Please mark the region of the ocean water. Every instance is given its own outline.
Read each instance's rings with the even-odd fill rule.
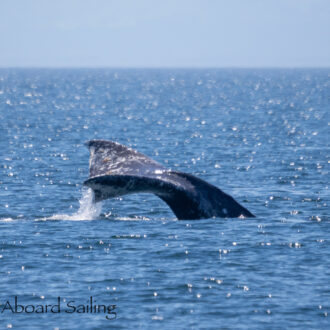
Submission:
[[[325,329],[330,327],[330,296],[329,147],[330,69],[282,70],[92,70],[0,69],[0,327],[5,328],[28,329],[134,329],[273,329],[294,328]],[[212,219],[193,221],[178,221],[166,204],[153,195],[143,194],[126,196],[93,205],[91,192],[81,185],[88,176],[89,153],[83,142],[95,138],[112,140],[132,147],[170,168],[194,174],[227,192],[257,216],[252,219]],[[90,310],[91,300],[98,310]]]

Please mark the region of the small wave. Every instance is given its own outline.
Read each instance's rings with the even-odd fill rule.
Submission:
[[[12,218],[0,218],[0,222],[10,222],[15,220]]]
[[[40,220],[68,220],[72,221],[91,220],[98,218],[101,212],[102,207],[102,203],[93,203],[94,198],[94,194],[92,189],[88,188],[83,190],[83,194],[79,202],[80,206],[77,212],[73,214],[56,214],[50,217],[44,218]]]
[[[148,221],[151,219],[147,217],[141,217],[137,216],[135,217],[114,217],[113,220],[122,221]]]
[[[329,221],[330,218],[328,216],[324,216],[314,215],[312,216],[311,217],[310,215],[309,220],[314,221],[320,222],[323,221]]]

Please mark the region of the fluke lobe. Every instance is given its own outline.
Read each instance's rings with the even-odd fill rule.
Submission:
[[[168,169],[155,161],[140,153],[130,148],[115,142],[103,140],[90,140],[86,144],[90,152],[90,178],[83,183],[94,191],[95,198],[95,202],[101,201],[110,198],[133,193],[153,193],[167,203],[179,220],[188,220],[203,219],[213,217],[255,217],[252,213],[238,203],[233,198],[216,187],[190,174],[185,173]]]

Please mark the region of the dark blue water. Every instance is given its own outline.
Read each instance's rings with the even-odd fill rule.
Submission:
[[[0,314],[1,327],[27,329],[133,328],[150,329],[213,329],[226,328],[237,329],[294,328],[323,329],[330,327],[329,151],[330,70],[36,70],[0,69],[0,76]],[[258,217],[254,219],[212,219],[196,221],[177,221],[166,204],[151,194],[132,195],[104,202],[95,208],[92,204],[90,192],[82,188],[82,183],[88,176],[88,152],[83,143],[92,138],[110,139],[131,146],[170,168],[194,174],[224,190]],[[107,320],[106,316],[115,317],[105,311],[89,313],[84,306],[90,303],[91,296],[96,305],[115,306],[116,320]],[[44,305],[56,305],[60,298],[60,312],[41,312]],[[32,305],[21,313],[15,313],[15,295],[23,307]],[[38,306],[40,312],[27,313]]]

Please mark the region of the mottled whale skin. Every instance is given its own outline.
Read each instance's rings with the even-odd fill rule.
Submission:
[[[204,219],[214,217],[255,217],[252,213],[238,203],[233,198],[216,187],[190,174],[170,170],[155,161],[140,153],[128,147],[115,142],[103,140],[90,140],[86,144],[90,152],[90,177],[83,183],[94,191],[94,195],[95,203],[110,198],[135,193],[150,193],[154,194],[165,201],[179,220],[191,220]]]

